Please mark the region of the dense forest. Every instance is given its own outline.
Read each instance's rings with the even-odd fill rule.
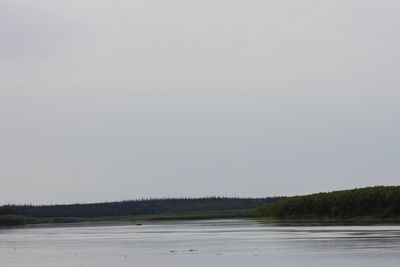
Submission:
[[[274,202],[279,200],[283,197],[253,198],[238,198],[216,197],[210,197],[208,198],[183,198],[136,200],[87,204],[51,205],[38,206],[32,205],[8,205],[0,207],[0,215],[5,215],[14,214],[34,217],[39,218],[66,217],[83,217],[87,218],[94,217],[123,216],[143,215],[166,214],[181,214],[191,212],[238,210],[256,208],[264,204]]]
[[[31,223],[64,222],[97,221],[106,221],[113,220],[128,221],[170,219],[198,219],[221,218],[258,217],[267,217],[273,219],[286,219],[290,220],[305,219],[341,219],[359,219],[400,220],[400,186],[377,186],[364,188],[290,197],[246,198],[211,197],[207,198],[183,198],[132,200],[127,201],[84,204],[52,205],[6,205],[0,207],[0,225],[11,225]]]
[[[338,191],[327,193],[319,193],[310,195],[289,197],[274,203],[264,205],[257,210],[257,217],[269,217],[287,219],[305,219],[328,218],[338,218],[342,219],[351,218],[365,218],[388,219],[400,219],[400,186],[378,186],[358,189]]]

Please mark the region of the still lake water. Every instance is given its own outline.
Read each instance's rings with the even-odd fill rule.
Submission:
[[[400,225],[337,225],[283,224],[259,222],[244,220],[209,220],[205,221],[190,221],[146,223],[142,225],[114,223],[106,224],[47,225],[0,229],[0,266],[21,267],[91,266],[95,267],[110,266],[139,266],[143,267],[170,266],[218,266],[222,267],[243,266],[371,266],[400,266]]]

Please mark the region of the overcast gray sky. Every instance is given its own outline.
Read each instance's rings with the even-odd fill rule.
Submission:
[[[60,203],[106,201],[151,197],[210,196],[255,196],[290,195],[382,184],[386,185],[399,184],[400,160],[400,2],[396,0],[200,0],[58,0],[1,0],[0,9],[0,203]]]

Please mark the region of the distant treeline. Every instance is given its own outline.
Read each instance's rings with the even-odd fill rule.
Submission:
[[[343,219],[350,218],[375,218],[379,219],[394,218],[400,218],[400,186],[377,186],[357,189],[338,191],[327,193],[319,193],[310,195],[290,197],[286,198],[274,203],[264,205],[257,210],[257,217],[269,217],[287,219],[305,219],[328,218],[339,218]]]
[[[283,198],[281,197],[253,198],[238,198],[216,197],[210,197],[206,198],[183,198],[134,200],[115,202],[110,202],[86,204],[50,205],[37,206],[33,205],[8,205],[0,207],[0,216],[5,215],[14,214],[39,218],[66,217],[84,217],[88,218],[95,217],[121,216],[171,214],[181,214],[191,212],[213,211],[232,210],[249,209],[256,208],[267,203],[273,203]]]

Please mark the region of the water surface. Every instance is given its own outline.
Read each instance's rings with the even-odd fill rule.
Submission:
[[[85,224],[47,225],[0,229],[0,266],[20,267],[91,266],[95,267],[110,266],[219,266],[223,267],[242,266],[370,266],[400,266],[400,225],[358,225],[284,224],[257,222],[245,220],[208,220],[206,221],[190,221],[146,223],[142,225],[114,223],[102,224]]]

